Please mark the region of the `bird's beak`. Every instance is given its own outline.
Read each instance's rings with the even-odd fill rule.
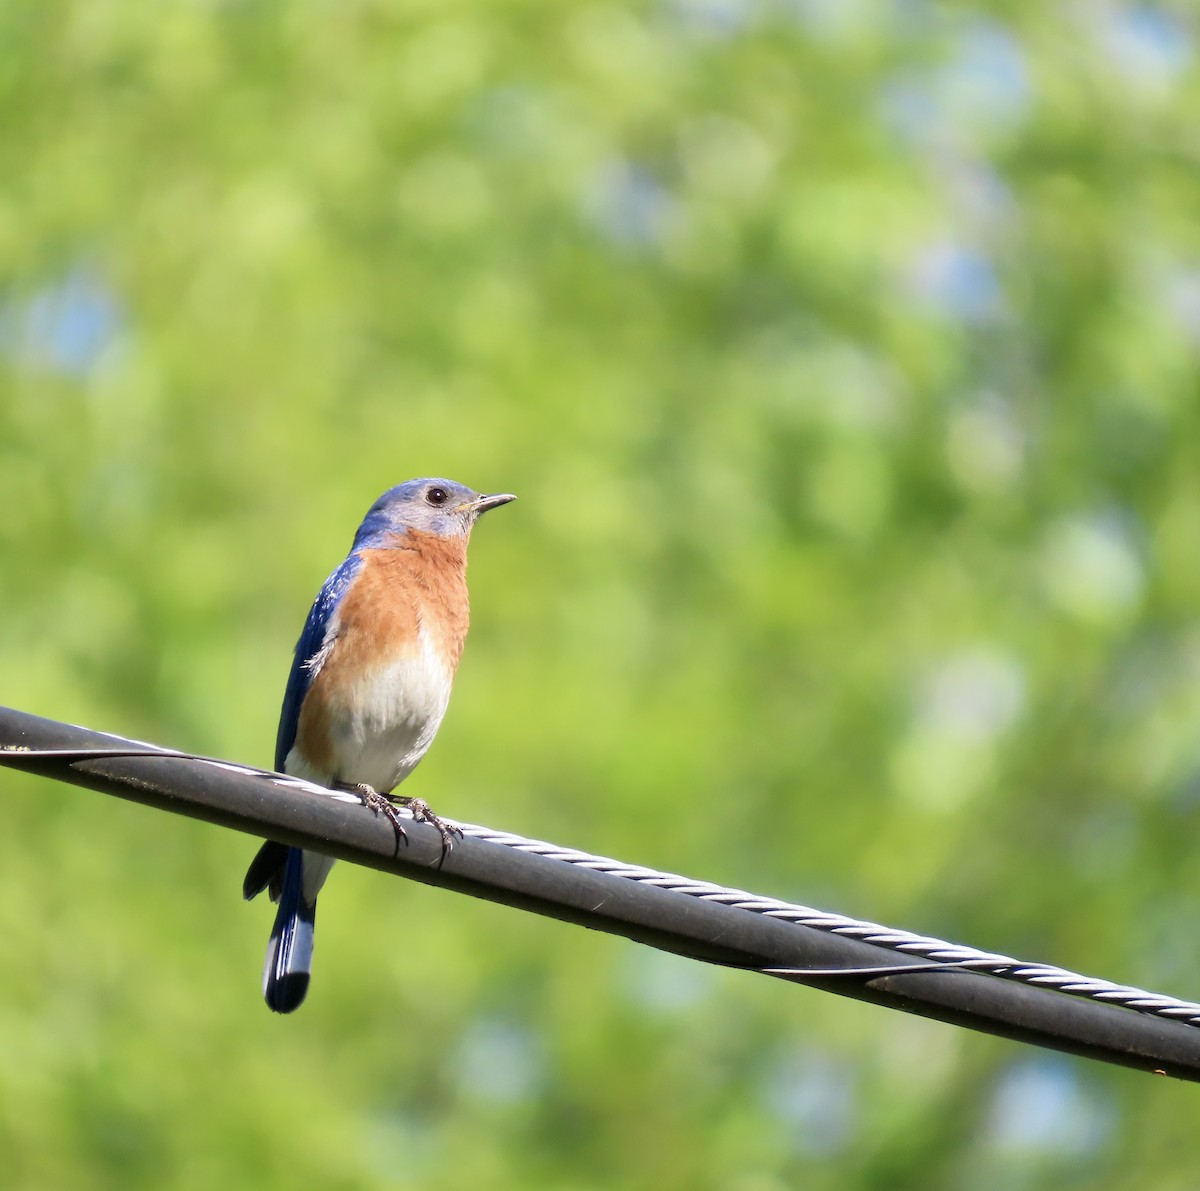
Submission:
[[[477,515],[515,500],[516,496],[512,494],[495,494],[482,496],[478,499],[462,507],[462,511]]]

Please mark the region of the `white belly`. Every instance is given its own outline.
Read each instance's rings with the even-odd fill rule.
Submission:
[[[426,632],[422,628],[419,653],[367,670],[329,706],[329,735],[336,771],[318,776],[318,780],[368,785],[382,793],[389,792],[413,770],[430,746],[444,716],[450,696],[452,676]],[[286,763],[287,772],[312,771],[294,747]]]

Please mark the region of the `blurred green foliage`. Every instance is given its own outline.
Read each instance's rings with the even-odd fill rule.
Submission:
[[[409,787],[449,814],[1176,993],[1200,991],[1200,404],[1200,142],[1195,10],[1187,5],[938,5],[922,0],[672,0],[591,3],[218,0],[157,6],[64,1],[0,6],[0,540],[4,701],[24,709],[186,749],[268,764],[290,650],[312,596],[378,491],[411,475],[442,474],[522,500],[481,525],[471,551],[475,622],[447,724]],[[1195,1097],[1185,1085],[1065,1059],[755,977],[710,970],[614,940],[340,866],[324,897],[313,993],[295,1019],[270,1017],[257,990],[270,911],[239,899],[251,839],[10,772],[0,850],[0,1180],[6,1188],[884,1188],[1186,1188],[1196,1181]]]

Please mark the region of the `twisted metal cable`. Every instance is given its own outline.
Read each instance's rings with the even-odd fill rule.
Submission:
[[[439,831],[417,819],[405,834],[395,833],[381,816],[363,813],[360,796],[244,764],[172,750],[0,707],[0,764],[373,867],[392,874],[616,935],[694,959],[789,980],[829,992],[1089,1058],[1200,1082],[1200,1004],[932,938],[481,826],[461,823],[465,844],[447,856]]]
[[[460,829],[468,837],[589,870],[868,943],[929,961],[925,970],[969,970],[1020,983],[1049,988],[1074,996],[1114,1004],[1142,1013],[1200,1027],[1200,1004],[1078,973],[1049,964],[1033,963],[919,934],[614,859],[496,829],[446,818],[446,824]],[[147,755],[200,762],[215,768],[343,802],[361,803],[358,794],[330,789],[301,779],[238,763],[166,749],[148,743],[130,740],[131,747],[77,749],[35,749],[0,745],[0,752],[21,752],[40,759],[80,760]],[[783,978],[799,978],[912,974],[923,969],[908,964],[892,968],[812,968],[754,967],[754,971]],[[401,807],[401,814],[411,819],[411,814]]]
[[[918,934],[678,875],[627,863],[477,825],[458,823],[464,835],[614,876],[858,940],[930,961],[928,970],[959,969],[977,971],[1016,982],[1050,988],[1079,997],[1120,1005],[1134,1011],[1200,1026],[1200,1004],[1084,975],[1048,964],[1032,963]],[[798,969],[763,967],[755,971],[786,978],[868,974],[869,969]],[[909,966],[878,969],[876,974],[919,970]]]

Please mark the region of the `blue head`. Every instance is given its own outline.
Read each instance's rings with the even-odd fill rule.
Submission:
[[[354,541],[354,549],[380,544],[389,537],[412,530],[442,537],[467,537],[478,517],[484,512],[516,499],[512,494],[483,495],[457,482],[440,478],[426,478],[407,481],[388,490],[371,507],[359,528]]]

